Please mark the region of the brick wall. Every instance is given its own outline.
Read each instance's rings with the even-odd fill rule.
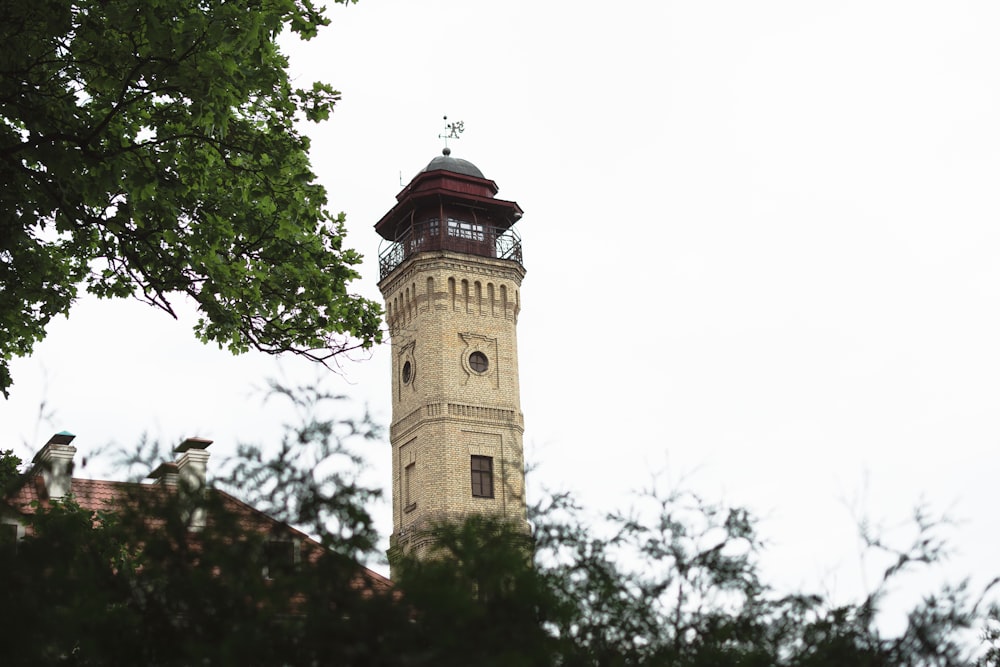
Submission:
[[[392,375],[393,415],[390,436],[393,452],[393,504],[394,530],[390,549],[426,549],[419,536],[431,521],[460,518],[471,513],[494,513],[524,522],[523,416],[520,410],[516,328],[524,269],[516,262],[441,251],[418,254],[402,264],[379,285],[385,299],[392,346]],[[472,496],[470,462],[473,454],[493,458],[494,498]],[[473,353],[484,355],[489,366],[480,373],[469,360]]]

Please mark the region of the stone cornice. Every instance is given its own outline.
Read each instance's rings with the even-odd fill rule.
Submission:
[[[426,423],[443,421],[471,425],[481,425],[513,429],[520,434],[524,432],[523,413],[513,409],[445,402],[438,402],[418,407],[390,426],[390,440],[395,443],[404,438],[421,425]]]
[[[525,268],[515,261],[469,255],[447,251],[437,251],[417,254],[405,261],[386,278],[379,283],[379,287],[383,294],[387,296],[395,292],[399,284],[412,281],[415,274],[430,271],[451,271],[478,275],[489,278],[509,280],[519,286],[526,273]]]

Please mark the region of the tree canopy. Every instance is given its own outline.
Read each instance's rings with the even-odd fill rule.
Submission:
[[[685,490],[644,495],[629,513],[614,513],[596,525],[566,496],[553,497],[531,510],[532,534],[484,515],[436,527],[434,558],[399,561],[393,588],[377,590],[358,581],[359,560],[376,558],[377,538],[368,509],[377,492],[357,482],[356,440],[378,437],[371,423],[312,414],[276,448],[244,447],[214,484],[241,496],[269,514],[309,531],[324,547],[319,554],[280,571],[267,570],[266,537],[226,509],[217,496],[137,494],[99,511],[84,510],[71,498],[34,510],[29,534],[17,544],[0,546],[0,608],[7,611],[3,630],[16,639],[4,646],[4,664],[289,665],[428,666],[477,664],[502,666],[827,667],[947,667],[1000,665],[1000,613],[962,583],[930,593],[909,610],[907,626],[895,633],[884,632],[879,619],[888,597],[908,570],[933,566],[943,555],[939,522],[918,515],[913,542],[896,549],[872,536],[868,544],[888,556],[884,579],[856,602],[835,602],[819,592],[778,590],[762,577],[760,563],[768,555],[748,510],[708,502]],[[202,503],[210,519],[201,531],[189,531],[190,503]],[[317,394],[296,404],[311,410],[326,397]]]
[[[343,245],[343,216],[329,213],[325,189],[316,182],[308,158],[309,140],[295,126],[300,120],[321,121],[328,117],[340,94],[323,82],[302,89],[293,86],[276,39],[285,30],[309,40],[328,20],[311,0],[149,0],[40,0],[0,3],[0,221],[0,389],[6,396],[12,383],[9,360],[29,354],[54,316],[67,314],[81,287],[101,297],[135,296],[172,314],[177,298],[190,297],[200,310],[195,334],[238,353],[254,348],[269,353],[293,352],[321,361],[352,345],[367,346],[379,339],[379,305],[347,291],[361,255]]]

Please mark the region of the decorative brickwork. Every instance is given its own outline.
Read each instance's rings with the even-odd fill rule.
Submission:
[[[392,345],[393,421],[389,432],[393,450],[393,503],[394,531],[391,539],[390,565],[398,549],[423,554],[430,543],[428,528],[436,521],[460,519],[473,513],[494,513],[525,523],[523,444],[523,416],[520,410],[516,326],[520,305],[520,284],[526,272],[518,262],[443,250],[416,253],[395,267],[379,285],[385,300]],[[485,487],[487,461],[492,488]],[[472,471],[473,457],[479,469]]]

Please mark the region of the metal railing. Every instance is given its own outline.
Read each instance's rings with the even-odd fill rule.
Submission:
[[[523,266],[521,239],[513,227],[503,228],[449,219],[443,227],[436,218],[409,226],[394,242],[383,241],[379,252],[380,280],[384,278],[409,257],[420,252],[446,250],[473,255],[514,261]]]

